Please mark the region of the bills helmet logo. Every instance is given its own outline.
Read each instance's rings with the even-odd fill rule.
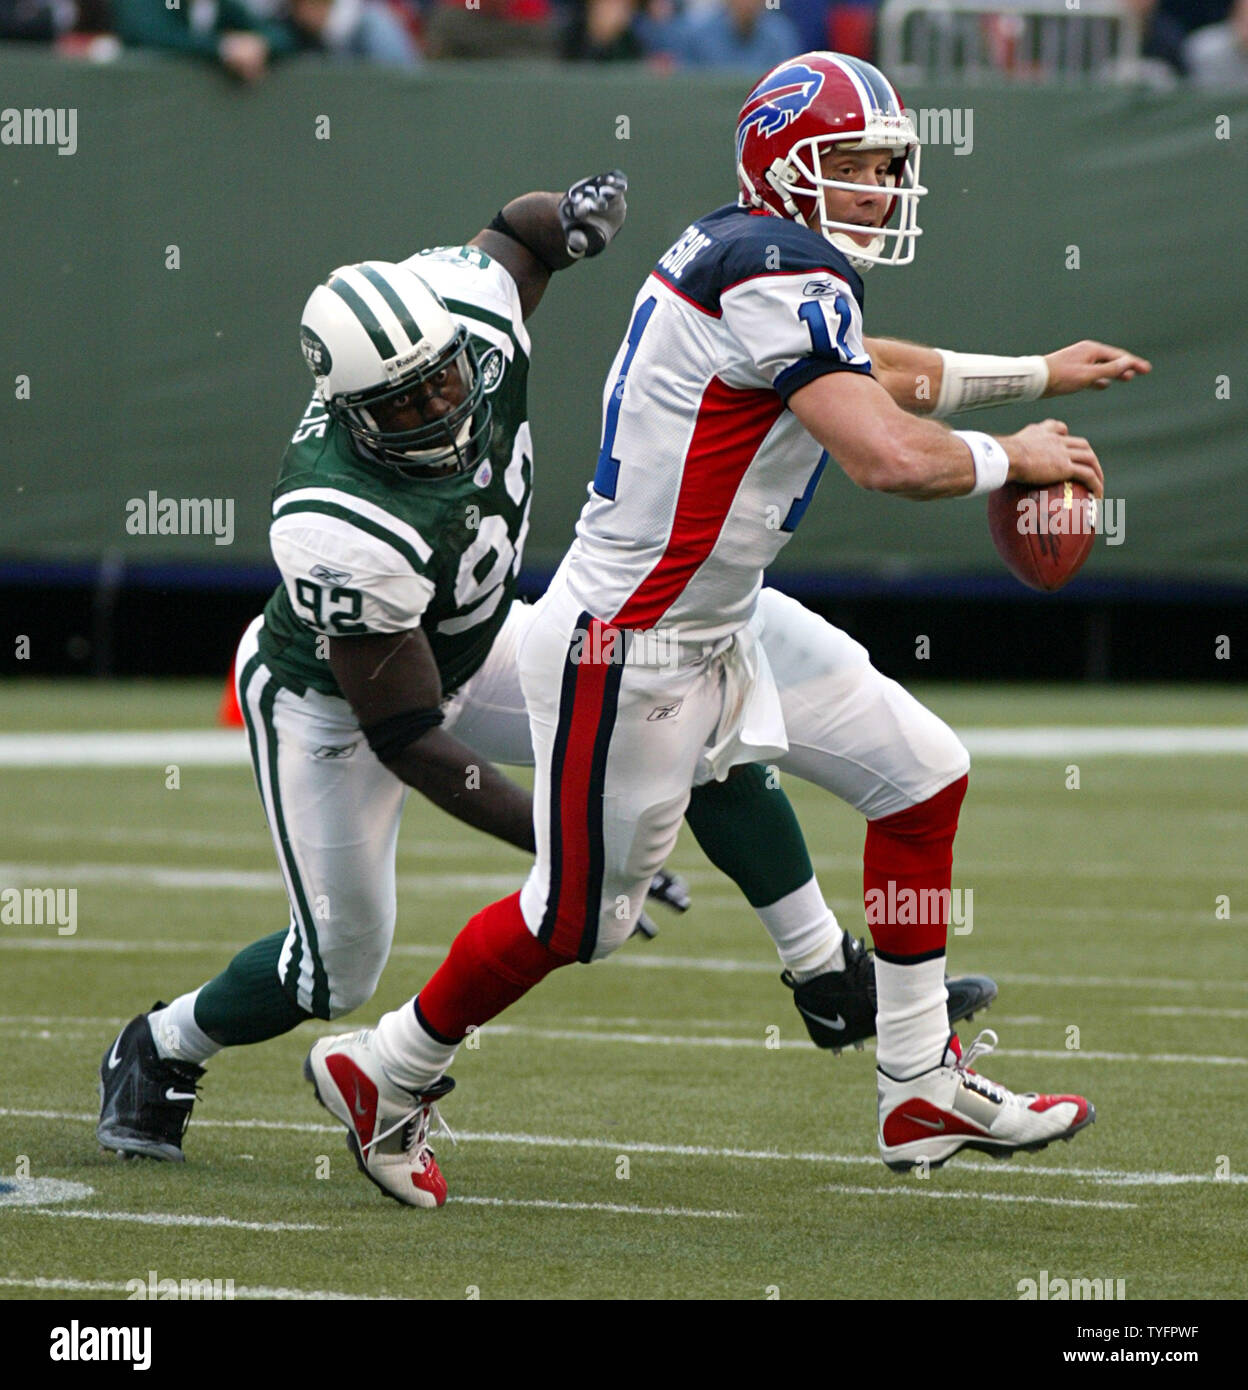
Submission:
[[[824,83],[823,74],[801,63],[790,63],[770,74],[748,98],[739,118],[737,133],[737,153],[740,160],[746,136],[753,130],[763,137],[769,137],[784,129],[809,109]]]

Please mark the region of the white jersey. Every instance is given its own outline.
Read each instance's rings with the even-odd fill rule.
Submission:
[[[564,581],[584,611],[620,627],[677,629],[682,640],[711,642],[741,629],[753,613],[764,570],[788,541],[810,502],[828,456],[785,405],[791,394],[820,375],[838,370],[869,374],[872,366],[862,343],[862,280],[836,248],[800,224],[727,206],[691,225],[665,254],[638,293],[630,326],[604,390],[602,440],[595,477],[562,573]]]

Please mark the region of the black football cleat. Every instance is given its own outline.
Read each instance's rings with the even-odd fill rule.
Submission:
[[[96,1135],[102,1147],[125,1158],[146,1157],[167,1161],[184,1162],[181,1144],[205,1068],[193,1064],[164,1058],[157,1052],[146,1014],[141,1014],[128,1023],[105,1053],[100,1066],[100,1117]],[[153,1005],[153,1011],[166,1006],[159,1002]]]
[[[873,954],[865,948],[865,943],[844,933],[845,969],[839,972],[829,971],[799,984],[786,969],[780,978],[794,993],[794,1002],[816,1046],[832,1050],[835,1055],[848,1045],[862,1051],[865,1040],[874,1036],[877,999]],[[986,976],[968,976],[945,980],[948,993],[948,1015],[951,1025],[960,1020],[973,1017],[975,1011],[988,1008],[997,996],[997,984]]]

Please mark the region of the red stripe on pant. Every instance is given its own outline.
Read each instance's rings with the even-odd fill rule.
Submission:
[[[602,804],[605,763],[622,665],[624,632],[583,614],[567,659],[552,766],[550,841],[550,876],[546,909],[538,938],[557,955],[587,959],[596,941],[603,869]]]
[[[902,811],[868,823],[864,853],[864,898],[866,917],[877,953],[894,961],[936,955],[945,949],[949,919],[952,848],[968,780],[965,775],[928,800]]]

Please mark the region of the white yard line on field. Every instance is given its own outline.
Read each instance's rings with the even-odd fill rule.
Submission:
[[[372,1294],[352,1294],[334,1291],[239,1285],[233,1288],[232,1299],[356,1301],[379,1299],[390,1301],[392,1296]],[[25,1278],[14,1275],[0,1278],[0,1287],[26,1288],[50,1292],[127,1292],[131,1285],[119,1282],[40,1277]]]
[[[635,1141],[607,1138],[541,1135],[518,1132],[456,1130],[457,1138],[469,1142],[539,1148],[606,1151],[615,1154],[649,1154],[661,1156],[721,1158],[757,1162],[791,1162],[842,1165],[878,1166],[880,1160],[876,1154],[840,1154],[821,1151],[783,1151]],[[1248,1174],[1232,1174],[1220,1179],[1212,1173],[1182,1173],[1091,1168],[1042,1167],[1029,1164],[1008,1167],[999,1162],[959,1159],[956,1171],[974,1171],[1013,1178],[1069,1178],[1117,1186],[1248,1185]],[[342,1126],[322,1123],[266,1120],[255,1118],[226,1119],[195,1118],[194,1128],[265,1130],[282,1132],[342,1134]],[[98,1115],[91,1113],[0,1107],[0,1118],[39,1119],[96,1125]]]
[[[76,951],[114,953],[223,954],[239,950],[247,942],[119,939],[88,939],[81,936],[7,937],[0,934],[0,951]],[[1046,975],[992,971],[999,984],[1049,987],[1140,988],[1161,992],[1177,990],[1248,990],[1248,980],[1241,979],[1070,975]],[[646,948],[637,944],[611,957],[611,969],[628,968],[778,975],[780,966],[775,962],[644,953]],[[418,959],[443,959],[447,947],[404,943],[391,947],[391,956]]]
[[[331,1226],[307,1223],[271,1222],[253,1222],[224,1217],[209,1217],[200,1215],[153,1212],[120,1212],[116,1211],[43,1207],[14,1206],[0,1208],[0,1213],[5,1217],[32,1215],[174,1227],[216,1227],[261,1232],[300,1231],[329,1231],[335,1229]]]
[[[250,758],[243,730],[192,729],[77,733],[19,733],[0,736],[0,766],[12,768],[85,767],[127,767],[163,765],[223,767],[249,764]],[[973,757],[1016,760],[1058,759],[1070,756],[1168,756],[1194,754],[1248,754],[1248,729],[1240,726],[1126,725],[1116,726],[962,727],[957,732]]]
[[[648,1207],[600,1202],[572,1202],[543,1199],[517,1199],[482,1196],[453,1196],[447,1198],[447,1205],[478,1205],[494,1207],[513,1207],[573,1211],[597,1211],[620,1214],[717,1219],[741,1219],[743,1214],[735,1211],[693,1209],[666,1206],[662,1207]]]
[[[54,864],[43,862],[0,862],[0,886],[64,884],[76,887],[116,885],[180,891],[219,890],[254,892],[283,892],[283,882],[277,870],[233,870],[202,868],[191,869],[144,863],[84,862]],[[440,892],[496,893],[516,889],[524,882],[524,869],[511,873],[435,873],[399,876],[399,886],[426,894]]]
[[[949,1200],[970,1200],[1038,1204],[1065,1207],[1123,1210],[1137,1209],[1138,1204],[1127,1202],[1061,1198],[1016,1194],[1005,1194],[923,1189],[911,1186],[883,1188],[843,1185],[826,1185],[819,1190],[833,1193],[879,1197],[916,1197]]]
[[[806,1039],[779,1040],[769,1044],[761,1034],[755,1038],[669,1034],[538,1028],[521,1025],[505,1025],[490,1023],[480,1029],[480,1035],[511,1035],[557,1041],[622,1043],[646,1046],[684,1046],[729,1049],[775,1050],[792,1048],[809,1049],[811,1045]],[[1009,1048],[997,1048],[997,1055],[1003,1058],[1013,1056],[1052,1060],[1080,1060],[1133,1063],[1166,1063],[1217,1066],[1248,1066],[1248,1057],[1173,1053],[1137,1053],[1084,1050],[1048,1050]]]

